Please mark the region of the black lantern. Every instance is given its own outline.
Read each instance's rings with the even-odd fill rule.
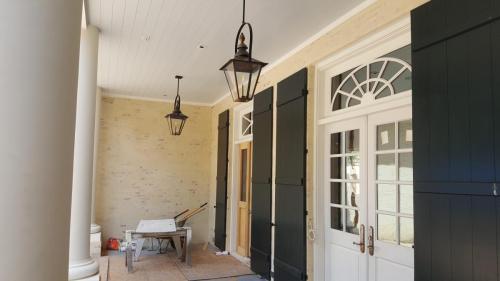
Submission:
[[[243,0],[243,20],[236,37],[234,49],[235,51],[235,56],[222,66],[220,70],[223,70],[232,96],[235,102],[247,102],[252,100],[255,93],[255,90],[263,67],[268,64],[252,58],[253,38],[253,31],[250,23],[245,22],[245,0]],[[245,37],[242,31],[245,26],[248,26],[250,38],[250,48],[245,43]],[[238,39],[240,40],[238,45]]]
[[[174,108],[173,112],[165,116],[169,125],[170,129],[172,135],[177,136],[181,135],[183,128],[188,117],[181,112],[180,108],[181,98],[180,100],[179,90],[180,80],[184,77],[176,75],[174,79],[177,79],[177,93],[174,104]]]

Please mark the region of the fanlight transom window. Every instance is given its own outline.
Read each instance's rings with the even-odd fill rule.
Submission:
[[[353,69],[338,75],[332,78],[332,93],[330,103],[332,112],[361,104],[369,103],[382,98],[391,96],[411,90],[412,84],[411,77],[412,73],[411,60],[411,51],[410,46],[406,46],[382,57],[374,60],[367,64],[359,66]]]
[[[247,136],[252,135],[252,129],[253,123],[252,116],[252,112],[248,112],[248,113],[242,115],[241,120],[241,135],[243,136]]]

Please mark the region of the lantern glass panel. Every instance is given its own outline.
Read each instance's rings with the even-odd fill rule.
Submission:
[[[171,115],[167,117],[167,121],[169,125],[171,132],[172,135],[180,135],[184,126],[186,119],[184,118],[175,117]]]
[[[224,71],[231,93],[235,101],[248,101],[252,99],[255,92],[255,90],[260,74],[262,67],[261,63],[258,63],[233,59],[233,60],[228,63],[224,69]]]

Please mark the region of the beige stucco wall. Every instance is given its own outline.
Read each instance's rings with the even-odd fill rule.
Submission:
[[[307,185],[306,190],[307,196],[308,222],[314,221],[314,191],[315,185],[313,181],[315,166],[313,159],[315,153],[314,140],[314,93],[315,88],[314,65],[322,60],[351,45],[371,34],[404,17],[409,16],[411,10],[429,0],[378,0],[344,22],[338,25],[318,39],[292,55],[279,64],[268,70],[262,76],[258,86],[258,91],[274,86],[279,82],[302,68],[307,67],[309,75],[308,82],[309,94],[308,98],[307,141],[309,152],[307,158]],[[217,118],[218,114],[229,108],[232,116],[232,108],[238,104],[232,102],[231,98],[227,97],[215,105],[212,112],[212,134],[211,147],[212,151],[216,151],[217,145]],[[216,189],[215,183],[216,167],[217,155],[212,153],[211,161],[210,204],[214,206]],[[308,270],[309,280],[314,280],[313,266],[314,262],[313,241],[308,240]],[[215,214],[214,210],[210,208],[209,221],[209,235],[213,242]],[[229,204],[231,201],[231,188],[228,188]],[[232,164],[232,158],[230,154],[229,168]],[[232,148],[230,145],[229,150],[231,155]],[[228,205],[228,215],[230,211],[230,205]],[[231,178],[227,181],[231,184]],[[229,224],[227,231],[229,235]]]
[[[111,237],[122,238],[126,229],[134,229],[140,219],[149,219],[170,218],[185,209],[197,207],[208,200],[209,195],[211,146],[206,145],[212,141],[211,118],[211,108],[198,106],[183,105],[182,110],[189,117],[182,135],[178,137],[171,136],[166,122],[163,116],[174,107],[171,103],[156,102],[107,97],[103,97],[101,110],[96,182],[96,222],[102,226],[104,239]],[[191,220],[189,224],[193,227],[193,242],[208,241],[208,212],[205,211]]]

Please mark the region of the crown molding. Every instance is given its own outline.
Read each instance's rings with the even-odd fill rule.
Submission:
[[[174,99],[162,99],[158,98],[142,97],[123,94],[110,93],[108,92],[103,91],[102,95],[103,97],[116,98],[127,99],[145,101],[155,102],[170,103],[174,103]],[[194,102],[182,100],[182,104],[184,105],[199,106],[207,107],[211,107],[213,105],[210,103],[206,103]]]

